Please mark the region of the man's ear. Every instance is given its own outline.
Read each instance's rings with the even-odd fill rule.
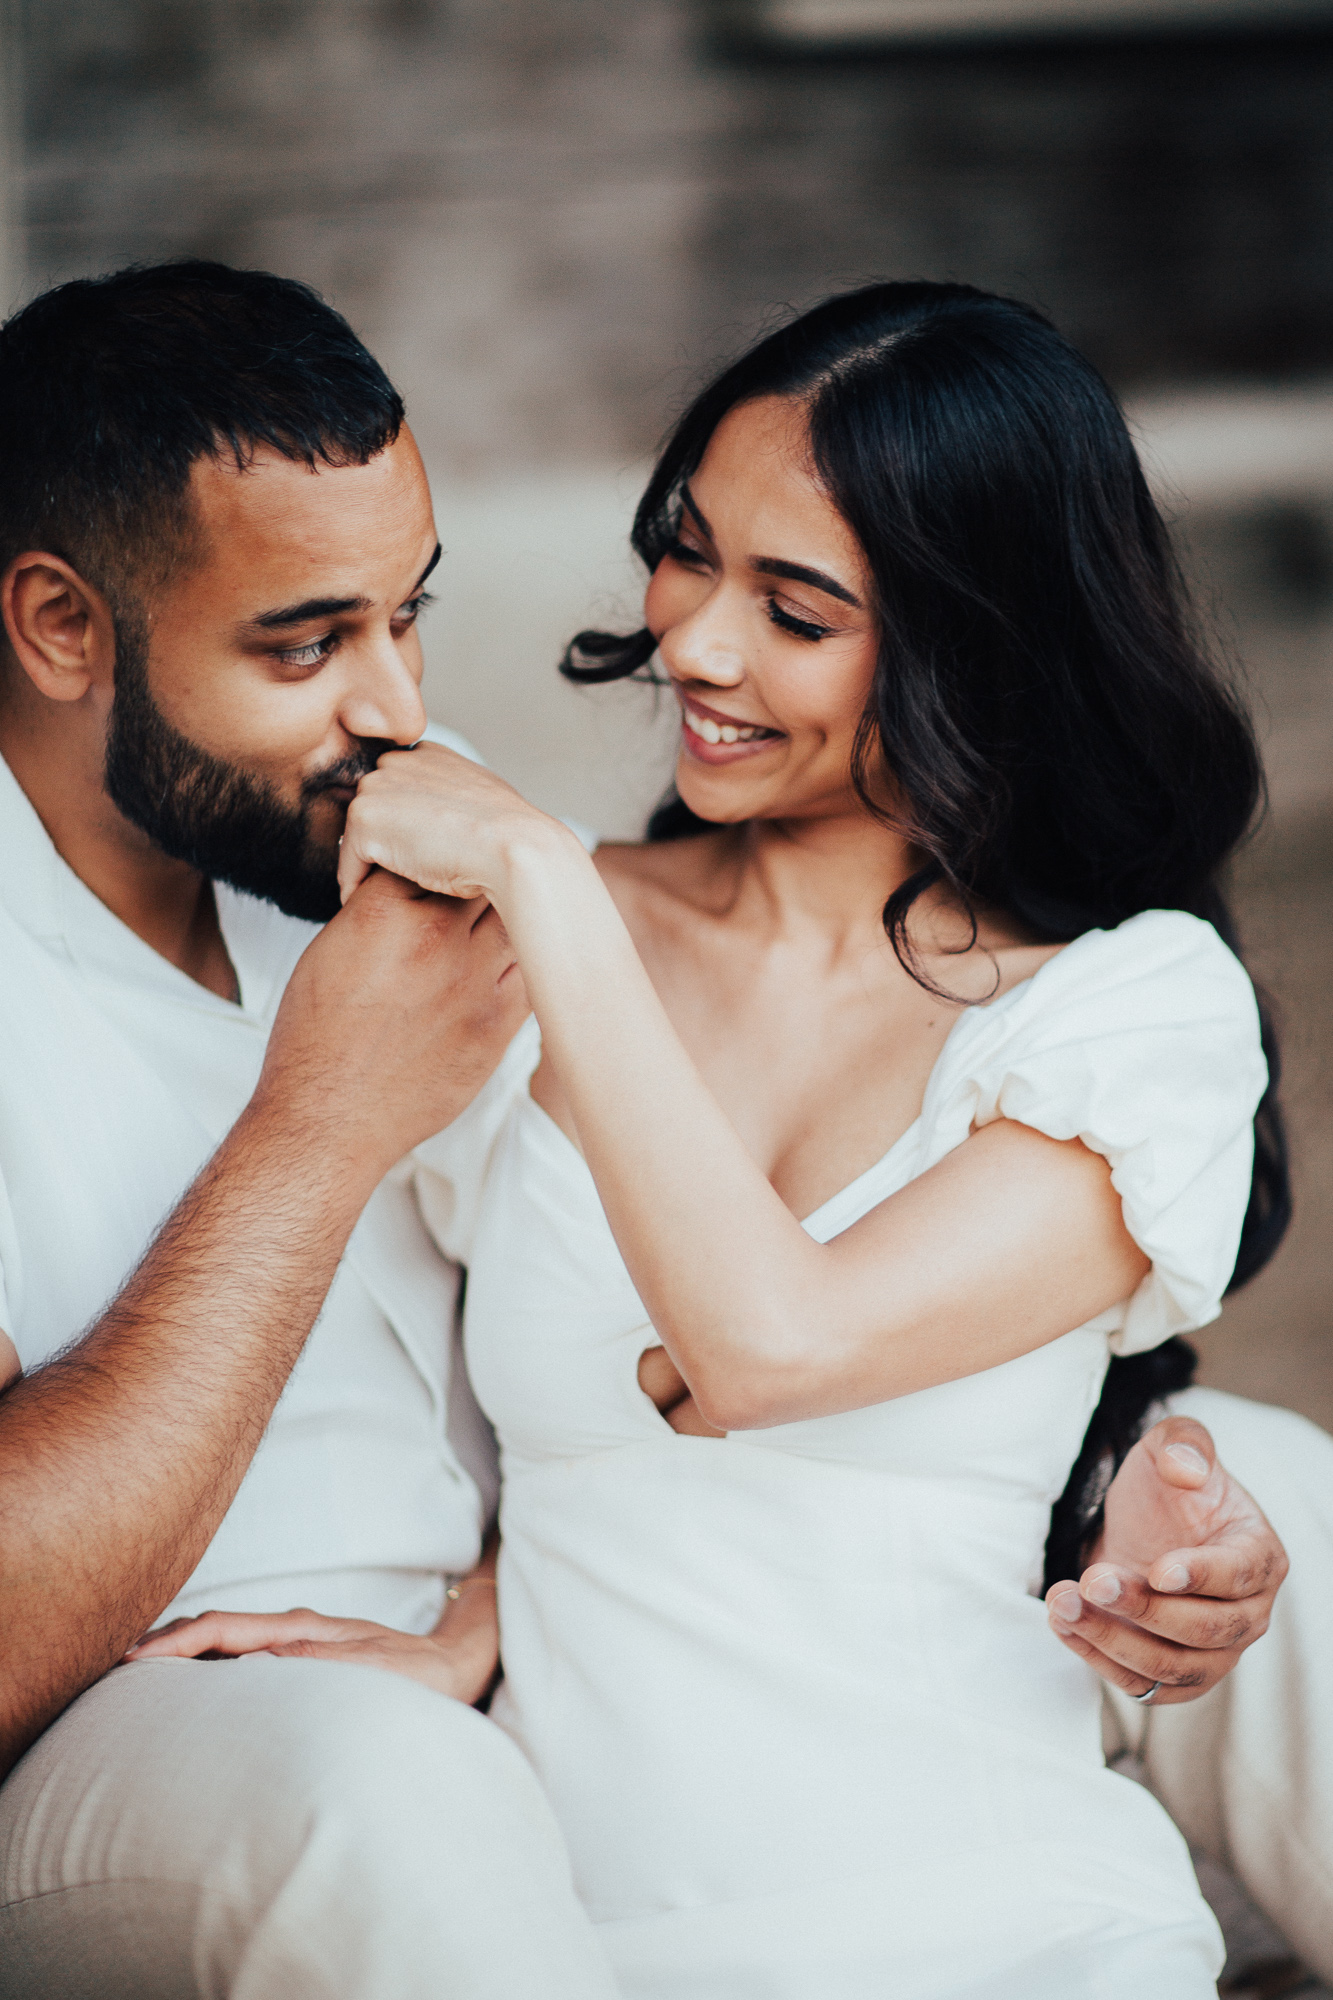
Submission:
[[[78,702],[94,685],[112,683],[115,660],[115,625],[106,599],[60,557],[44,552],[29,552],[12,561],[0,579],[0,603],[6,635],[17,660],[37,690],[50,700]]]

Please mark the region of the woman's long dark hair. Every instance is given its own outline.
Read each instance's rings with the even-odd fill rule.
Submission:
[[[866,555],[882,637],[875,679],[858,738],[854,777],[870,812],[890,818],[871,793],[881,764],[903,805],[894,823],[924,858],[884,907],[884,927],[901,962],[919,978],[907,920],[922,892],[943,883],[966,911],[987,904],[1012,914],[1037,941],[1064,942],[1153,908],[1181,909],[1209,921],[1240,955],[1220,872],[1255,820],[1263,795],[1262,767],[1247,712],[1198,639],[1173,551],[1115,399],[1093,367],[1033,308],[958,284],[878,284],[830,299],[764,338],[701,393],[672,430],[636,514],[632,545],[651,572],[675,535],[681,494],[723,416],[759,396],[795,397],[807,408],[813,464]],[[1078,1574],[1110,1477],[1136,1439],[1154,1402],[1192,1379],[1194,1351],[1178,1338],[1147,1354],[1115,1360],[1050,1532],[1046,1580]],[[1231,1288],[1246,1283],[1276,1251],[1292,1208],[1272,1022],[1261,1007],[1270,1082],[1256,1117],[1253,1184]],[[587,630],[570,644],[561,672],[580,683],[652,676],[653,636],[645,629],[626,637]],[[650,840],[704,831],[706,825],[672,795],[650,821]]]

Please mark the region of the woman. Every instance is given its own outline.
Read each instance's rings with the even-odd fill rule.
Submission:
[[[959,286],[881,286],[831,301],[763,342],[702,395],[674,432],[640,509],[634,539],[651,570],[643,634],[577,640],[568,670],[594,680],[642,669],[656,650],[683,710],[677,793],[647,846],[584,850],[491,775],[431,749],[384,758],[351,807],[343,849],[344,891],[381,865],[449,895],[486,895],[508,929],[539,1023],[435,1151],[441,1240],[469,1264],[468,1365],[504,1454],[502,1609],[507,1680],[498,1708],[547,1785],[626,1995],[675,2000],[873,1996],[1210,1994],[1221,1950],[1179,1838],[1149,1796],[1101,1768],[1096,1679],[1052,1640],[1037,1596],[1052,1502],[1066,1487],[1114,1354],[1143,1355],[1214,1316],[1231,1276],[1272,1252],[1284,1211],[1256,1000],[1234,952],[1216,875],[1252,819],[1260,777],[1248,725],[1189,637],[1164,537],[1115,406],[1094,372],[1032,311]],[[1143,1363],[1118,1388],[1105,1436],[1131,1437],[1156,1387]],[[1079,1487],[1064,1505],[1064,1569],[1090,1523]],[[477,1205],[452,1197],[480,1175]]]

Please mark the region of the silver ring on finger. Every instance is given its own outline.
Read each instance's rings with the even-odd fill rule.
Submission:
[[[1139,1705],[1150,1705],[1153,1697],[1163,1684],[1161,1680],[1156,1680],[1139,1695],[1131,1698]]]

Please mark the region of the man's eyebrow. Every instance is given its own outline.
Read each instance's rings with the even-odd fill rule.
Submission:
[[[278,629],[352,611],[364,611],[370,608],[371,601],[362,596],[343,598],[311,598],[292,605],[269,610],[245,622],[250,626],[262,630]]]
[[[831,576],[817,569],[775,558],[756,557],[751,559],[751,567],[758,573],[808,584],[855,609],[864,608],[857,596]]]
[[[246,622],[251,628],[266,631],[288,627],[349,612],[361,612],[371,608],[371,600],[363,596],[341,598],[311,598],[292,605],[276,608],[257,615]],[[413,596],[421,589],[441,558],[443,546],[437,543],[433,554],[409,595]]]

